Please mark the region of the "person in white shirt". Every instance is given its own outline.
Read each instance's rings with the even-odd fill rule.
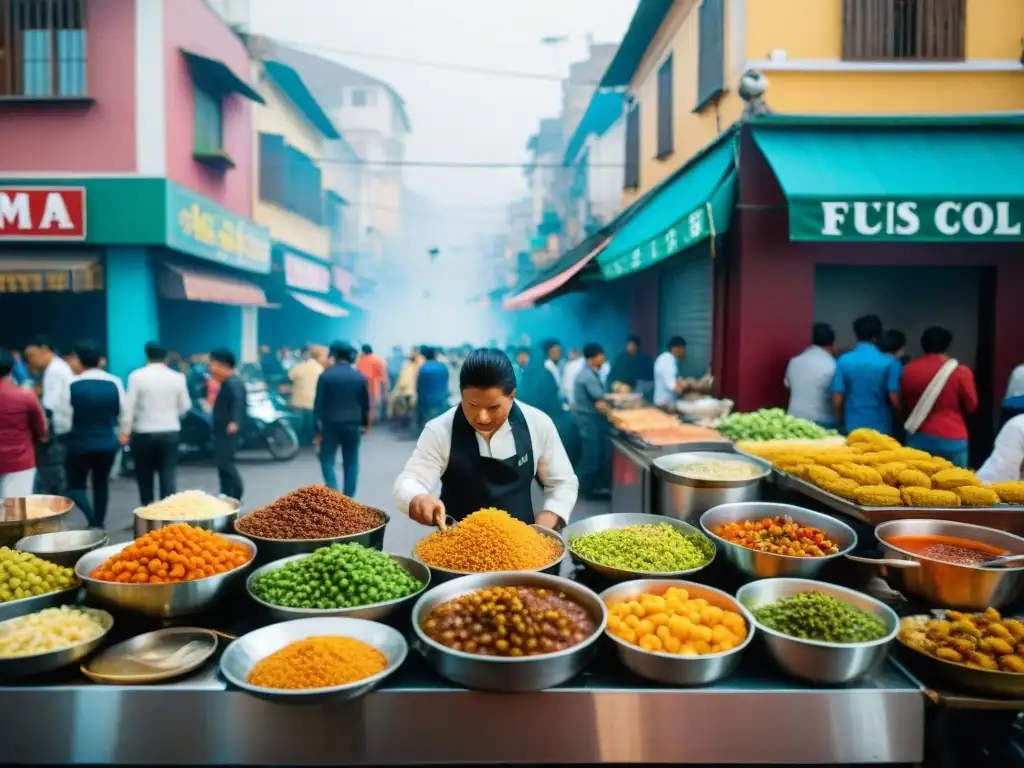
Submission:
[[[181,424],[179,419],[191,409],[191,401],[185,376],[167,366],[168,350],[158,342],[148,342],[145,347],[147,365],[129,374],[126,398],[120,420],[120,441],[122,445],[129,445],[135,462],[135,472],[141,505],[145,506],[154,502],[154,474],[159,478],[159,498],[164,498],[176,492],[176,472]]]
[[[785,373],[784,384],[791,393],[787,414],[814,422],[826,428],[834,428],[836,424],[831,398],[831,385],[834,377],[836,365],[834,344],[836,339],[834,329],[826,323],[815,323],[812,328],[812,345],[790,360]]]
[[[500,349],[477,349],[467,358],[460,371],[461,403],[427,423],[406,466],[396,480],[393,491],[398,508],[423,525],[444,527],[446,515],[457,521],[482,508],[496,507],[529,524],[534,523],[554,529],[567,523],[578,496],[578,481],[552,419],[537,409],[515,401],[516,378],[512,362]],[[534,513],[531,490],[535,479],[544,487],[543,511]]]
[[[1021,480],[1024,475],[1024,415],[1019,415],[1012,418],[1002,427],[995,440],[992,453],[977,472],[978,478],[986,483],[1011,482]]]
[[[576,378],[586,365],[586,361],[579,349],[570,349],[568,361],[563,368],[561,380],[561,387],[564,399],[570,407],[575,404],[575,382]]]
[[[684,384],[680,376],[679,367],[686,355],[686,340],[680,336],[674,336],[668,342],[667,349],[658,356],[654,364],[654,405],[664,408],[674,408],[676,402],[684,390]]]
[[[67,435],[71,428],[71,413],[67,404],[70,384],[75,375],[69,364],[56,353],[54,345],[46,337],[37,337],[25,349],[25,359],[30,368],[41,375],[41,404],[50,422],[50,438],[37,446],[37,484],[41,493],[63,496],[67,489],[65,464]]]

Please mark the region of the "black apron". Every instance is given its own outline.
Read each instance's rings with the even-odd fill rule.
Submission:
[[[507,511],[511,516],[528,524],[535,523],[531,492],[535,474],[532,442],[525,417],[517,404],[513,404],[508,419],[515,443],[515,454],[508,459],[500,460],[480,455],[476,432],[465,417],[461,406],[456,408],[453,421],[451,450],[448,464],[441,478],[442,485],[441,498],[448,514],[457,521],[482,508],[494,507]]]

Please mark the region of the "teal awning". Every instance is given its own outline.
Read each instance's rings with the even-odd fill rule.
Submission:
[[[205,88],[224,94],[236,93],[252,101],[259,103],[265,103],[261,95],[230,69],[226,63],[182,48],[180,52],[184,55],[192,77],[203,84]]]
[[[914,124],[899,126],[802,127],[782,125],[753,127],[753,137],[777,177],[789,204],[790,239],[803,241],[1021,241],[1024,218],[1024,127],[939,127]]]
[[[616,233],[608,245],[596,258],[605,279],[613,279],[637,272],[725,231],[733,208],[735,192],[735,137],[730,135],[726,140],[708,150],[682,169],[649,199]]]

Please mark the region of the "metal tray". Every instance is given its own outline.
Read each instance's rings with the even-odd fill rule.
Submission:
[[[946,520],[986,526],[1024,536],[1024,506],[1004,505],[993,507],[864,507],[828,492],[802,479],[775,469],[773,473],[777,487],[798,492],[838,512],[855,518],[869,525],[874,525],[891,520],[917,518]]]
[[[78,600],[78,593],[81,587],[77,584],[70,588],[27,598],[0,603],[0,621],[40,611],[47,608],[68,604],[76,604]]]

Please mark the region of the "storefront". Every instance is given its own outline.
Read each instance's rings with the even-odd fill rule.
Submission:
[[[0,345],[21,348],[33,335],[46,334],[59,349],[68,349],[80,339],[93,339],[105,346],[111,372],[123,377],[143,362],[144,343],[156,339],[183,355],[204,353],[217,346],[226,346],[244,358],[255,358],[256,307],[267,305],[261,282],[270,269],[270,243],[264,228],[167,179],[105,178],[47,182],[46,186],[26,181],[0,181],[0,281],[5,298],[0,303]]]
[[[260,310],[259,342],[276,349],[283,347],[296,348],[315,344],[327,346],[336,340],[344,338],[349,310],[341,305],[339,292],[333,287],[331,267],[324,262],[281,243],[275,243],[273,249],[274,275],[272,291],[275,307]]]
[[[835,326],[840,347],[852,345],[852,320],[867,313],[878,314],[886,328],[900,329],[909,339],[907,354],[918,355],[920,333],[931,324],[946,327],[954,333],[953,355],[974,369],[982,402],[978,412],[988,415],[1001,397],[1011,370],[1024,359],[1024,330],[1018,307],[1024,284],[1024,119],[1001,117],[897,118],[830,118],[770,116],[746,124],[740,143],[740,199],[716,291],[725,298],[725,311],[716,316],[715,334],[722,340],[723,355],[714,367],[724,390],[744,410],[786,402],[783,374],[788,359],[808,345],[812,323],[823,320]]]

